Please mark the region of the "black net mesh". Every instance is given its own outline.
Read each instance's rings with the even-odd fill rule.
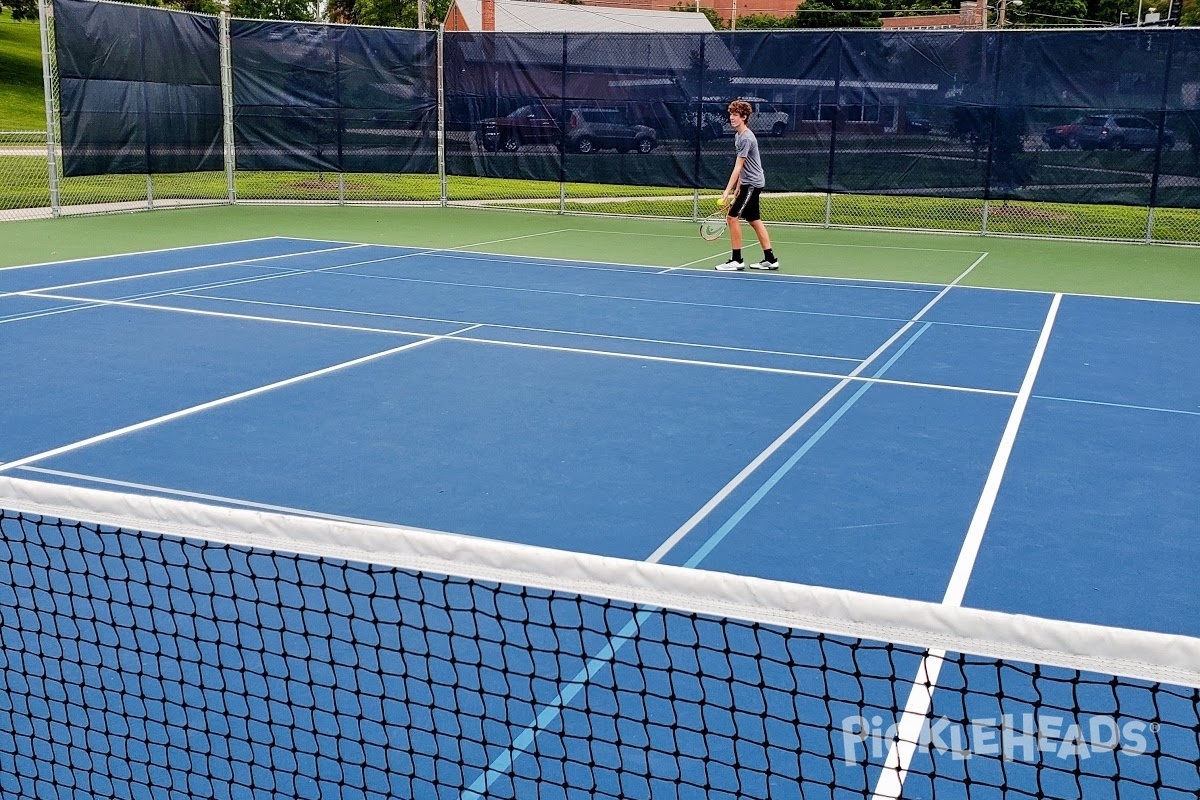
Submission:
[[[1,512],[0,549],[0,793],[13,798],[121,797],[260,798],[835,798],[869,796],[877,785],[891,739],[886,730],[899,718],[925,653],[917,649],[533,589]],[[1200,790],[1200,692],[1194,689],[952,654],[942,667],[930,717],[903,781],[905,797],[1191,798]]]
[[[437,70],[436,34],[429,32],[234,20],[231,24],[235,149],[239,170],[297,170],[347,172],[437,172]]]
[[[70,176],[122,173],[153,173],[213,170],[223,168],[222,111],[217,18],[130,6],[74,0],[54,0],[57,63],[59,72],[63,175]]]

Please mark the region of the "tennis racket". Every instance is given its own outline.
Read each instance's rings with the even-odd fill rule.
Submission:
[[[727,221],[726,216],[728,212],[722,208],[702,220],[700,224],[700,236],[707,241],[715,241],[723,235],[727,226]]]

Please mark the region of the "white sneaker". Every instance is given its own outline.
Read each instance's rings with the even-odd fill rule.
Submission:
[[[731,259],[722,264],[715,265],[715,269],[719,271],[739,271],[743,270],[745,266],[744,262],[735,260]]]
[[[765,259],[763,260],[749,265],[751,269],[758,270],[778,270],[779,266],[779,260],[769,261]]]

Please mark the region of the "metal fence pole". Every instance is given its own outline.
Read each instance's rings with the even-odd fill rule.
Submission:
[[[38,0],[39,16],[39,29],[41,42],[43,82],[46,122],[47,165],[50,206],[52,217],[60,216],[59,173],[57,158],[57,128],[54,110],[53,85],[51,71],[50,36],[49,32],[52,16],[52,4],[46,0]]]
[[[338,176],[338,205],[345,205],[345,174],[339,171]]]
[[[566,202],[566,163],[568,122],[570,115],[567,105],[568,65],[569,43],[568,34],[564,32],[562,36],[562,54],[560,84],[560,95],[559,148],[559,214],[565,214]]]
[[[1163,151],[1166,146],[1167,124],[1167,114],[1172,76],[1175,37],[1169,37],[1167,41],[1166,63],[1164,69],[1163,86],[1158,117],[1158,131],[1152,172],[1148,206],[1147,225],[1144,239],[1148,244],[1153,238],[1153,211],[1159,200],[1159,191],[1162,169],[1162,161]]]
[[[219,17],[220,23],[219,47],[220,51],[223,120],[224,155],[228,203],[233,204],[237,202],[236,189],[235,148],[234,138],[232,76],[230,33],[230,19],[227,12],[222,12]]]
[[[692,218],[693,222],[699,222],[699,189],[695,188],[693,192],[693,211]]]
[[[440,193],[440,206],[445,207],[448,201],[446,161],[445,122],[444,57],[444,24],[439,24],[437,34],[437,122],[438,126],[437,137],[437,143],[438,151],[437,156]]]
[[[829,228],[831,224],[831,218],[832,192],[826,192],[825,213],[823,227]]]
[[[146,178],[146,187],[147,209],[152,211],[155,207],[154,202],[154,194],[153,177],[152,173],[147,173]]]
[[[981,234],[986,235],[988,231],[988,224],[990,209],[990,200],[986,199],[983,200],[982,219]]]

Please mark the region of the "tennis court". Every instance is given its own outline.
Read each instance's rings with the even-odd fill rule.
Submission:
[[[995,241],[976,237],[805,237],[779,249],[788,274],[719,274],[708,269],[725,255],[681,223],[622,237],[595,221],[571,228],[561,218],[538,221],[538,231],[433,247],[277,235],[0,268],[0,329],[12,400],[0,412],[0,479],[49,491],[99,490],[299,518],[379,536],[421,528],[451,548],[506,543],[945,606],[1165,634],[1183,648],[1200,638],[1200,514],[1193,475],[1200,446],[1200,303],[974,285]],[[165,698],[139,700],[147,746],[168,748],[167,766],[139,768],[133,733],[76,709],[118,692],[120,679],[103,670],[75,696],[68,671],[16,684],[15,660],[72,660],[31,632],[47,621],[5,627],[6,678],[4,792],[59,782],[99,796],[149,796],[185,785],[197,796],[337,797],[930,797],[1186,797],[1200,791],[1200,698],[1194,690],[1043,668],[1004,670],[952,654],[922,710],[914,677],[943,663],[932,647],[848,645],[824,634],[798,642],[754,623],[709,633],[704,622],[656,608],[580,600],[574,632],[526,630],[559,618],[553,598],[417,577],[420,593],[443,597],[449,611],[411,611],[400,589],[391,611],[374,571],[352,565],[308,585],[302,559],[165,539],[89,546],[89,533],[62,526],[37,545],[30,522],[8,518],[3,606],[42,609],[37,569],[59,570],[57,550],[76,540],[84,562],[121,580],[113,560],[163,562],[166,576],[139,599],[92,587],[91,606],[123,606],[90,618],[121,632],[103,646],[150,645],[132,674],[169,683]],[[878,716],[901,727],[931,715],[970,720],[1043,709],[1155,723],[1152,754],[1039,752],[1035,758],[983,761],[948,752],[844,752],[843,718]],[[182,656],[180,590],[203,564],[214,632]],[[404,686],[405,710],[342,695],[338,687],[393,684]],[[399,675],[380,656],[389,619],[398,625],[393,655],[422,654]],[[225,648],[248,639],[238,621],[264,620],[256,662]],[[264,723],[228,699],[251,686],[261,673]],[[300,573],[293,598],[258,584]],[[244,738],[216,719],[214,704],[242,721]],[[280,635],[269,640],[266,607],[278,609]],[[283,721],[272,700],[299,701]],[[171,652],[196,670],[171,673]],[[299,671],[318,688],[299,698]],[[78,754],[107,752],[107,769]],[[393,738],[398,714],[410,738]]]

